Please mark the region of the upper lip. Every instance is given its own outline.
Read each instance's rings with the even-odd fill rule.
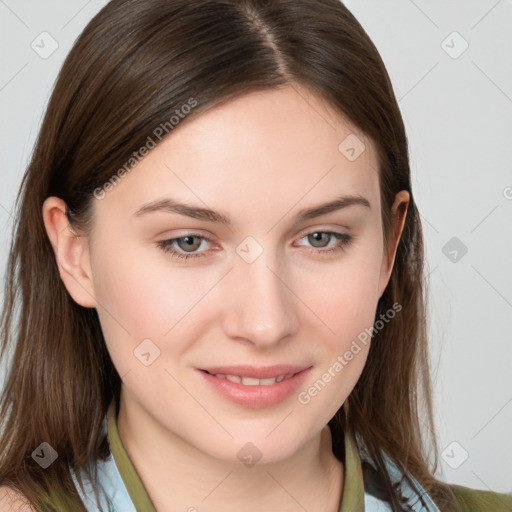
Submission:
[[[261,379],[271,378],[300,372],[310,367],[307,366],[291,365],[276,365],[264,367],[256,367],[248,365],[239,365],[235,366],[221,366],[202,368],[200,369],[211,374],[234,375],[234,376],[247,377]]]

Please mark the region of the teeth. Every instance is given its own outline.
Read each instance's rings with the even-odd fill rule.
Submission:
[[[242,377],[234,375],[215,374],[215,377],[228,380],[232,382],[248,386],[267,385],[272,385],[280,382],[291,377],[294,373],[289,374],[265,379],[260,379],[248,377]]]
[[[250,386],[260,385],[260,379],[247,377],[242,377],[241,380],[241,382],[243,385]]]

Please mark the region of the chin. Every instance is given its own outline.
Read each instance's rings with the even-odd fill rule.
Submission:
[[[204,447],[203,451],[213,457],[226,463],[251,467],[255,465],[278,463],[287,459],[294,455],[301,448],[302,443],[289,432],[282,431],[279,436],[276,431],[268,435],[272,430],[266,429],[259,434],[247,435],[222,442],[213,439],[210,445]]]

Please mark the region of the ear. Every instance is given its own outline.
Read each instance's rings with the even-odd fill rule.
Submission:
[[[90,262],[88,238],[83,236],[79,237],[73,230],[66,216],[66,203],[59,198],[51,196],[43,202],[42,212],[45,228],[54,252],[60,276],[67,290],[75,302],[84,307],[96,307]]]
[[[397,249],[403,229],[410,200],[410,196],[408,192],[403,190],[396,194],[394,202],[392,206],[392,223],[393,225],[391,238],[388,251],[384,251],[381,269],[379,285],[379,297],[381,297],[387,287],[392,271],[395,259]]]

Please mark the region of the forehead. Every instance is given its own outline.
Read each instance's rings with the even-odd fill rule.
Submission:
[[[133,213],[142,203],[170,195],[178,199],[204,203],[216,209],[231,210],[228,205],[233,207],[233,218],[237,212],[270,211],[274,218],[277,209],[288,210],[297,204],[297,209],[342,193],[362,195],[373,199],[371,204],[378,208],[378,187],[377,160],[373,143],[325,102],[303,88],[294,85],[276,89],[252,92],[223,103],[194,118],[183,120],[122,179],[101,206],[116,205]]]

